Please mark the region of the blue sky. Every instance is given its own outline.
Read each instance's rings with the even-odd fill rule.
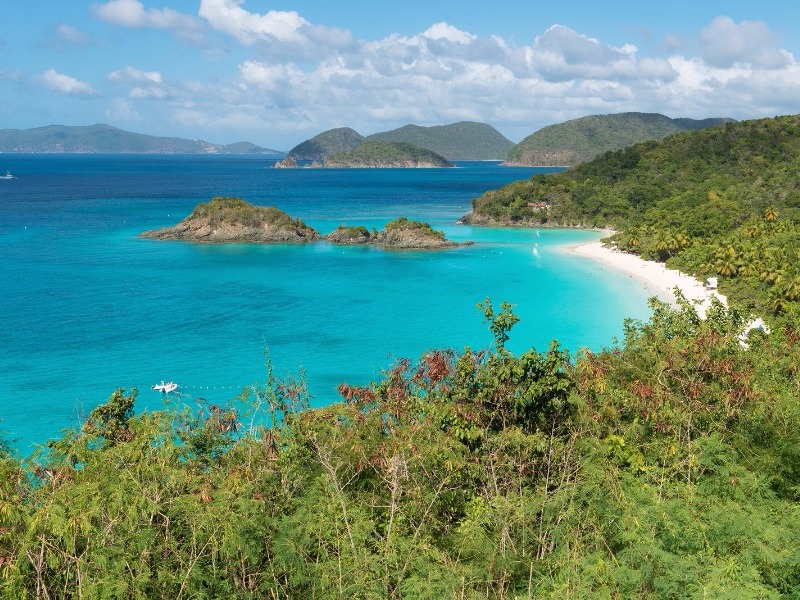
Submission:
[[[496,1],[407,0],[401,3],[308,0],[304,2],[253,0],[35,0],[5,3],[0,31],[0,129],[103,123],[141,133],[203,139],[217,144],[244,140],[283,151],[326,129],[348,125],[365,135],[409,124],[432,125],[471,120],[490,123],[514,142],[544,126],[585,115],[631,111],[658,112],[674,117],[729,117],[744,119],[800,112],[800,3],[790,0],[752,2],[703,0],[670,2]]]

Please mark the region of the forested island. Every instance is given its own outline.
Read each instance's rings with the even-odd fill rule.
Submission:
[[[466,121],[456,123],[426,127],[411,124],[389,131],[363,136],[351,128],[343,127],[325,131],[297,145],[289,151],[287,157],[296,161],[315,161],[321,164],[330,156],[337,153],[354,151],[361,144],[368,141],[386,143],[410,144],[418,148],[430,151],[449,161],[456,160],[502,160],[514,144],[489,124]]]
[[[378,142],[370,140],[358,142],[352,149],[327,152],[321,149],[317,151],[310,151],[311,145],[301,145],[305,150],[299,156],[316,156],[312,163],[305,166],[312,168],[448,168],[455,166],[443,157],[430,150],[409,143],[393,142]],[[275,168],[295,168],[299,166],[295,155],[290,154],[283,160],[275,163]],[[340,130],[344,136],[347,130]]]
[[[505,347],[518,319],[511,305],[483,300],[476,309],[495,339],[489,349],[433,349],[415,360],[396,359],[378,382],[362,387],[341,383],[339,404],[311,410],[303,377],[276,378],[269,359],[263,381],[221,406],[196,401],[184,411],[135,414],[136,391],[116,390],[82,425],[25,462],[6,450],[0,453],[0,588],[7,597],[443,598],[598,597],[623,598],[792,598],[800,596],[800,330],[800,296],[790,293],[796,273],[800,200],[800,116],[730,124],[634,146],[563,172],[513,184],[475,200],[473,217],[515,225],[615,226],[618,248],[719,276],[731,300],[731,309],[716,303],[702,320],[688,303],[675,309],[653,300],[654,315],[646,322],[629,321],[617,347],[571,355],[556,343],[516,355]],[[763,309],[771,328],[740,340],[746,317]]]
[[[386,224],[383,229],[370,231],[362,226],[341,226],[325,237],[315,229],[275,207],[265,207],[254,205],[240,198],[217,196],[207,203],[199,203],[190,215],[174,226],[142,232],[140,237],[168,241],[181,241],[211,243],[303,244],[323,240],[342,245],[368,244],[387,249],[442,249],[455,247],[460,244],[447,239],[443,232],[434,230],[429,224],[400,217]]]

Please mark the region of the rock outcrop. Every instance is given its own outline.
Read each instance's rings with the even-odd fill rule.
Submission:
[[[339,245],[374,245],[383,248],[410,249],[443,249],[462,245],[446,239],[443,232],[434,230],[430,225],[402,217],[390,222],[380,231],[370,231],[364,226],[341,226],[326,236],[322,236],[314,229],[274,207],[261,207],[253,205],[239,198],[227,197],[214,197],[210,202],[198,204],[190,215],[174,226],[143,232],[140,237],[154,239],[214,243],[299,244],[324,240]]]
[[[351,245],[366,244],[372,242],[377,232],[370,232],[366,227],[360,226],[341,226],[324,237],[326,240],[339,245]]]
[[[210,202],[199,204],[190,215],[174,226],[142,232],[141,237],[162,240],[176,240],[213,243],[250,243],[273,244],[304,243],[318,241],[321,237],[317,231],[274,207],[261,207],[250,204],[240,198],[224,197],[214,197]]]
[[[410,220],[402,217],[386,224],[383,230],[370,232],[363,226],[348,227],[343,225],[324,238],[333,243],[345,245],[369,244],[388,249],[442,249],[455,247],[461,245],[446,238],[443,232],[434,230],[429,224]]]
[[[295,158],[291,156],[288,156],[282,160],[275,161],[274,168],[290,169],[288,168],[298,168],[298,164]]]

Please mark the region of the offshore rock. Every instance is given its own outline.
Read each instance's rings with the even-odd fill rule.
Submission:
[[[314,229],[274,207],[262,207],[253,205],[239,198],[227,197],[214,197],[210,202],[198,204],[190,215],[174,226],[143,232],[140,237],[162,240],[174,240],[213,243],[257,243],[266,244],[307,243],[321,239],[319,233]]]

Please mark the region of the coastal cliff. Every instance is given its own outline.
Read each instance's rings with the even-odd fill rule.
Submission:
[[[214,197],[210,202],[199,204],[190,215],[174,226],[143,232],[140,237],[162,240],[174,240],[215,243],[226,243],[243,242],[268,244],[301,243],[311,242],[321,239],[320,234],[314,229],[274,207],[263,207],[255,206],[239,198],[229,197]]]

